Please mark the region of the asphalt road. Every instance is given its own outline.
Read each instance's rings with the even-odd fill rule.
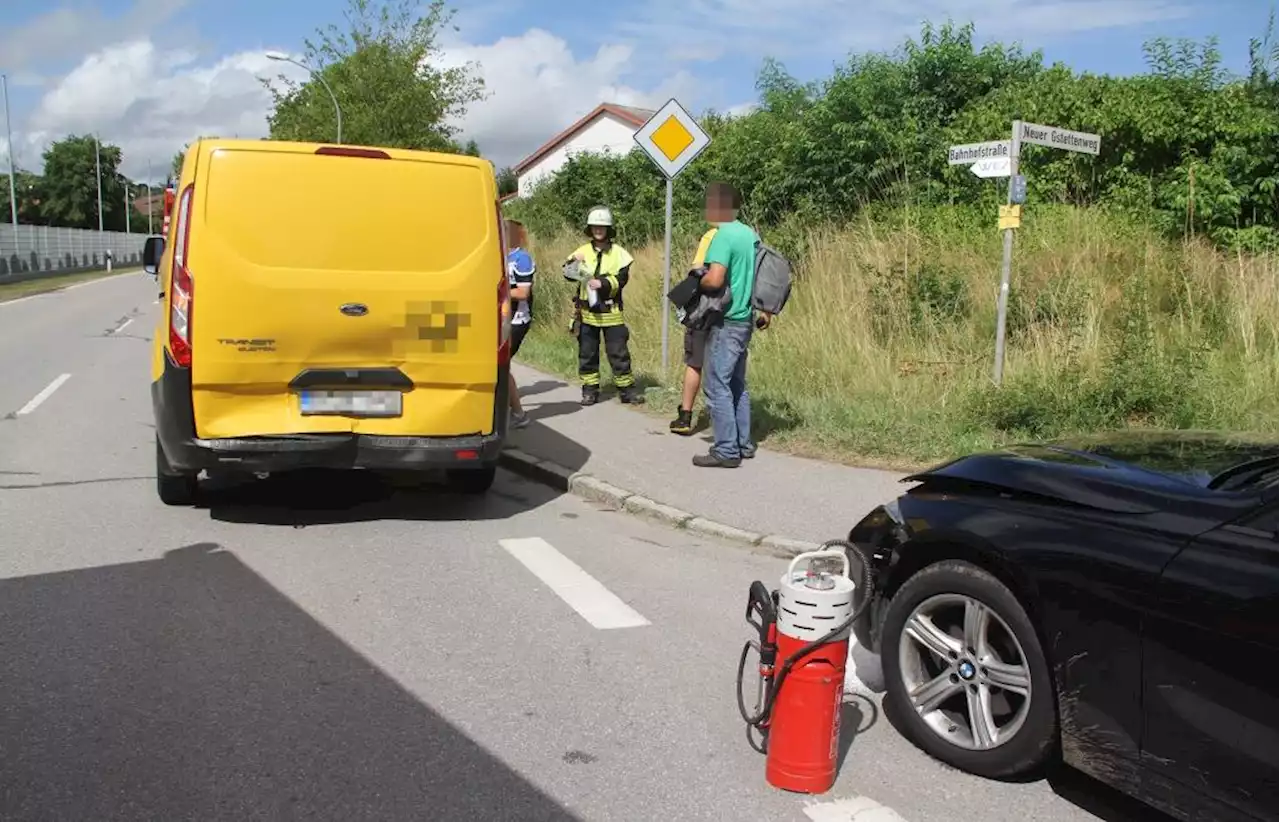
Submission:
[[[881,715],[876,694],[848,698],[842,772],[834,792],[817,800],[773,791],[763,780],[763,759],[747,747],[734,700],[733,665],[748,631],[741,618],[750,581],[779,577],[783,561],[653,525],[503,474],[488,500],[464,500],[441,491],[395,488],[358,476],[296,476],[215,489],[200,509],[167,509],[155,499],[147,342],[159,312],[150,278],[134,274],[0,306],[0,819],[39,819],[806,820],[877,822],[971,819],[993,822],[1131,820],[1147,814],[1084,779],[1067,776],[1028,784],[995,784],[949,771],[907,744]],[[874,687],[878,661],[863,654],[858,675]]]

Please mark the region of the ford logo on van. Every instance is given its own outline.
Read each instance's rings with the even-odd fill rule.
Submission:
[[[368,306],[358,303],[348,303],[341,306],[339,310],[343,315],[355,317],[362,316],[368,314]]]

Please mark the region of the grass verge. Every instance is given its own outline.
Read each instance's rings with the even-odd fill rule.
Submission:
[[[901,212],[843,227],[816,230],[804,238],[795,291],[784,314],[752,343],[749,379],[757,438],[773,448],[840,462],[909,468],[1007,442],[1131,427],[1228,430],[1274,435],[1280,413],[1277,364],[1279,312],[1276,255],[1225,254],[1199,242],[1172,242],[1115,213],[1062,207],[1039,207],[1027,217],[1016,241],[1003,387],[991,384],[1001,239],[986,215],[958,208]],[[662,249],[648,246],[631,250],[637,260],[626,296],[635,370],[649,388],[650,409],[665,416],[675,409],[682,329],[672,318],[669,366],[660,363]],[[559,275],[559,263],[583,240],[569,231],[557,236],[532,238],[532,250],[542,269],[536,287],[536,322],[519,355],[526,362],[566,377],[576,373],[576,342],[567,334],[572,286]],[[685,237],[676,245],[672,279],[684,276],[695,242]]]
[[[81,272],[34,279],[13,283],[0,283],[0,303],[38,294],[62,289],[71,285],[123,274],[136,273],[142,269],[116,269],[111,272],[101,271]]]

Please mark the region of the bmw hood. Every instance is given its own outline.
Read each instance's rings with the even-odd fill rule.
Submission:
[[[1235,465],[1251,460],[1277,456],[1277,442],[1210,432],[1127,431],[1008,446],[1000,450],[966,456],[907,477],[903,480],[926,483],[937,480],[984,485],[1119,513],[1151,513],[1209,495],[1208,484],[1215,475]]]

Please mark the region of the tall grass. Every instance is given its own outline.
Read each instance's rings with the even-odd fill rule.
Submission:
[[[1144,226],[1104,210],[1064,207],[1035,208],[1016,237],[1003,387],[991,383],[1001,240],[991,215],[957,207],[884,214],[842,227],[826,227],[772,240],[805,251],[797,259],[797,283],[786,312],[752,342],[749,381],[759,437],[771,446],[830,459],[906,467],[1013,440],[1136,426],[1215,429],[1275,433],[1278,419],[1278,283],[1276,255],[1228,255],[1199,242],[1169,242]],[[657,385],[649,399],[664,413],[674,410],[683,328],[671,320],[671,363],[661,364],[662,248],[630,248],[636,259],[626,301],[636,371]],[[568,376],[576,371],[576,342],[567,335],[572,287],[560,276],[559,265],[583,238],[568,231],[531,241],[540,269],[536,292],[535,328],[520,356]],[[697,238],[686,235],[675,244],[673,279],[684,275]]]

